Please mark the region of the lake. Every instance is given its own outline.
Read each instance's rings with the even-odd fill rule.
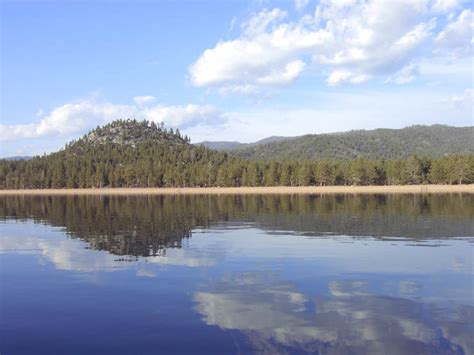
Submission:
[[[325,195],[213,196],[0,196],[1,354],[151,354],[180,353],[224,354],[241,353],[298,354],[302,353],[345,354],[474,354],[474,303],[473,290],[474,194],[436,194],[432,195]]]

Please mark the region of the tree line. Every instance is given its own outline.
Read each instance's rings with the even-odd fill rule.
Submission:
[[[71,161],[60,159],[36,158],[29,161],[0,161],[0,188],[5,189],[81,188],[124,187],[229,187],[252,186],[297,186],[368,185],[452,184],[469,184],[474,182],[474,156],[455,156],[433,159],[414,157],[401,160],[377,160],[357,159],[349,161],[334,161],[330,160],[314,161],[286,161],[280,162],[248,161],[226,156],[215,155],[202,147],[197,150],[174,152],[168,156],[156,154],[147,158],[130,158],[117,163],[113,156],[102,159],[90,156],[85,156]]]
[[[384,160],[355,159],[351,160],[307,160],[263,161],[247,160],[203,147],[190,144],[188,137],[182,137],[179,131],[168,130],[153,124],[128,120],[115,122],[93,131],[79,140],[69,144],[61,151],[27,160],[16,161],[0,160],[0,189],[80,188],[126,187],[224,187],[257,186],[397,185],[416,184],[469,184],[474,182],[474,155],[455,155],[438,158],[412,156],[406,159]]]

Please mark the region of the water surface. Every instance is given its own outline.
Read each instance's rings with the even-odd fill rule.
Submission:
[[[438,195],[212,196],[33,196],[27,197],[13,196],[0,198],[1,354],[66,354],[243,353],[402,354],[473,354],[474,321],[473,277],[474,199],[473,195]]]

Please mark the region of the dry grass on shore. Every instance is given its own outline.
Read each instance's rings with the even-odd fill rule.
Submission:
[[[118,188],[84,189],[36,189],[0,190],[0,195],[165,195],[188,194],[266,194],[369,194],[424,193],[474,193],[474,185],[405,185],[403,186],[318,186],[296,187],[281,186],[271,187],[233,187],[189,188]]]

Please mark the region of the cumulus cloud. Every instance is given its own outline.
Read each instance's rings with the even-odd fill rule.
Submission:
[[[328,85],[359,84],[378,77],[398,83],[413,81],[418,73],[416,61],[434,54],[429,48],[435,42],[436,46],[452,51],[466,50],[472,46],[472,10],[465,10],[451,20],[449,16],[461,6],[456,0],[405,0],[393,1],[375,0],[371,1],[353,0],[336,1],[322,0],[312,13],[307,12],[295,19],[290,19],[287,13],[281,9],[265,10],[253,14],[242,25],[242,33],[235,39],[218,41],[214,47],[206,49],[189,68],[190,80],[194,86],[204,86],[217,87],[225,92],[242,92],[241,87],[250,94],[258,92],[257,88],[291,84],[306,72],[324,74]],[[310,9],[306,1],[295,1],[296,9]],[[440,31],[437,27],[438,22],[443,23],[443,18],[449,23]]]
[[[150,108],[146,108],[138,114],[148,120],[156,122],[164,122],[168,125],[175,127],[186,128],[198,125],[214,125],[223,123],[226,119],[224,115],[211,105],[201,105],[190,104],[183,106],[155,106]]]
[[[133,98],[134,102],[138,105],[141,106],[149,104],[155,101],[155,97],[153,96],[137,96]]]
[[[243,34],[244,36],[251,37],[263,33],[270,25],[283,19],[287,16],[287,13],[277,8],[276,8],[271,11],[266,10],[266,9],[250,17],[248,21],[246,21],[242,24]]]
[[[31,224],[31,233],[26,235],[15,225],[8,225],[5,233],[2,237],[0,243],[0,255],[4,253],[23,253],[41,255],[44,260],[52,263],[59,270],[67,270],[83,272],[95,272],[112,271],[140,267],[137,271],[137,276],[151,277],[156,276],[159,265],[176,265],[190,267],[208,267],[214,265],[218,260],[209,253],[183,248],[168,248],[162,255],[138,258],[126,263],[117,260],[117,255],[101,250],[95,250],[89,247],[85,248],[87,244],[81,239],[65,238],[64,233],[56,231],[46,231],[44,226]]]
[[[346,353],[351,352],[373,354],[385,353],[383,349],[390,349],[392,353],[404,353],[415,347],[422,352],[430,353],[439,351],[437,343],[439,336],[437,329],[444,327],[443,339],[453,348],[472,353],[473,344],[467,330],[462,330],[457,336],[453,336],[455,330],[459,330],[459,314],[455,314],[453,322],[449,323],[443,316],[415,298],[400,298],[395,295],[385,296],[368,293],[368,282],[360,280],[335,280],[328,283],[329,295],[325,297],[314,297],[297,291],[293,285],[272,275],[254,273],[228,276],[219,281],[214,281],[208,286],[208,290],[195,293],[193,299],[197,310],[206,324],[217,326],[222,329],[238,330],[248,337],[248,343],[257,345],[256,352],[273,353],[282,346],[287,347],[296,352],[312,352],[322,348],[329,353]],[[421,309],[430,311],[430,322],[419,316]],[[417,290],[406,282],[405,287],[410,287],[410,295],[416,296]],[[390,328],[390,336],[387,336],[386,328]]]
[[[404,67],[392,76],[387,79],[385,83],[392,82],[393,82],[400,85],[409,83],[413,81],[419,76],[420,72],[419,66],[415,64],[411,64]]]
[[[240,39],[218,42],[214,48],[206,50],[201,56],[190,68],[191,82],[196,86],[202,86],[217,85],[222,87],[231,86],[250,86],[269,83],[274,84],[286,84],[296,79],[301,73],[304,66],[303,61],[294,55],[294,51],[303,50],[317,42],[322,42],[321,37],[325,34],[318,34],[314,35],[299,27],[285,24],[271,28],[270,32],[266,30],[267,25],[260,27],[252,25],[250,35],[247,28]],[[270,13],[266,12],[264,16],[254,14],[254,18],[268,18],[263,22],[268,25]],[[277,78],[275,74],[282,71],[286,72]]]
[[[447,101],[451,103],[454,107],[468,106],[472,107],[474,104],[474,90],[471,88],[467,88],[469,89],[465,89],[463,93],[458,95],[454,95],[450,97]]]
[[[0,254],[13,252],[21,254],[26,253],[40,255],[42,259],[51,262],[59,270],[67,270],[83,272],[112,271],[119,270],[130,266],[116,261],[116,256],[102,251],[98,251],[84,248],[84,243],[78,240],[64,238],[64,236],[57,232],[44,232],[44,226],[35,226],[31,228],[32,234],[24,235],[21,230],[14,228],[4,235],[0,244]]]
[[[0,141],[48,137],[66,137],[85,132],[90,129],[117,119],[124,119],[128,118],[145,119],[159,123],[164,121],[165,125],[184,129],[200,125],[219,125],[224,123],[227,119],[225,115],[212,106],[191,104],[185,105],[148,105],[154,100],[152,96],[133,98],[138,105],[115,104],[108,102],[103,102],[92,99],[86,99],[71,103],[67,103],[55,108],[42,116],[39,122],[27,124],[0,125]]]
[[[295,0],[294,2],[295,4],[295,8],[299,11],[301,11],[309,4],[309,0]]]
[[[370,75],[353,73],[347,70],[338,71],[340,70],[336,70],[331,73],[327,79],[327,83],[331,86],[336,86],[343,83],[359,84],[368,81],[371,77]]]
[[[0,125],[0,140],[11,140],[25,138],[34,138],[48,136],[65,136],[83,131],[114,119],[133,117],[138,110],[132,106],[111,104],[107,102],[97,102],[94,100],[82,100],[74,103],[68,103],[55,108],[47,114],[37,123],[10,125]]]
[[[466,9],[459,14],[459,16],[447,24],[445,28],[438,34],[435,40],[436,47],[435,52],[447,54],[454,58],[463,56],[472,55],[473,36],[474,26],[474,20],[473,11]]]
[[[433,4],[432,8],[434,11],[442,13],[451,11],[455,9],[460,5],[458,0],[435,0]]]

